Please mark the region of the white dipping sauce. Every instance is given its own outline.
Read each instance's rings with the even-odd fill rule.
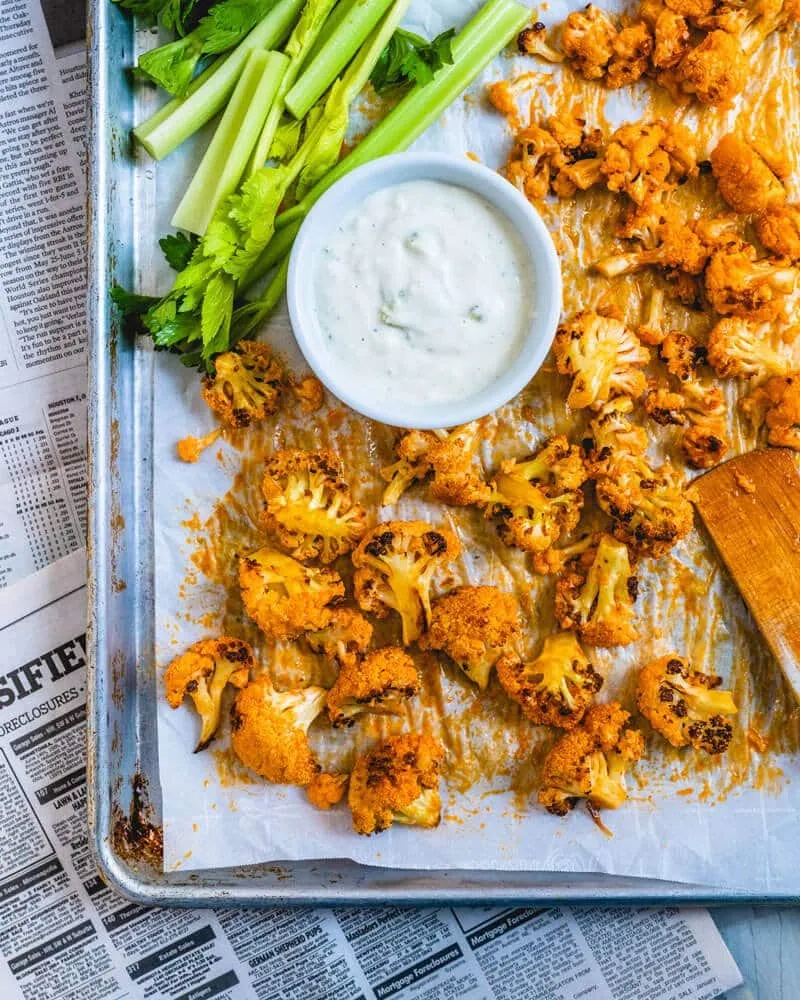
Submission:
[[[485,389],[512,366],[530,327],[534,291],[532,268],[526,247],[509,219],[485,199],[468,189],[438,181],[417,180],[378,190],[344,218],[321,250],[314,279],[315,305],[324,341],[332,361],[332,374],[343,382],[356,370],[361,387],[372,397],[416,404],[445,403],[468,398]]]

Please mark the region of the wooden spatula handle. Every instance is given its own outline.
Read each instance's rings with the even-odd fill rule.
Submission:
[[[793,453],[786,449],[769,449],[750,453],[731,460],[699,478],[693,485],[696,507],[712,538],[796,697],[800,702],[800,481]]]

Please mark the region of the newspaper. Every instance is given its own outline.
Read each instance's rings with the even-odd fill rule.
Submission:
[[[95,869],[86,828],[85,709],[85,590],[80,560],[39,573],[40,594],[64,593],[37,610],[24,583],[9,589],[19,619],[0,629],[0,643],[13,654],[0,679],[0,991],[3,1000],[70,1000],[74,998],[230,998],[234,1000],[373,1000],[459,997],[463,1000],[710,1000],[742,982],[738,971],[707,910],[509,908],[433,909],[276,909],[265,911],[151,909],[127,901],[102,882]]]
[[[82,520],[85,383],[82,349],[75,364],[47,366],[72,338],[69,302],[63,310],[53,348],[40,346],[41,371],[31,378],[17,358],[23,339],[4,295],[0,330],[10,346],[1,396],[15,450],[51,447],[46,460],[6,462],[0,487],[0,550],[4,589],[0,598],[0,643],[6,652],[0,680],[0,995],[5,1000],[61,1000],[118,998],[356,1000],[463,997],[467,1000],[579,1000],[710,1000],[741,983],[741,975],[706,910],[517,908],[218,911],[143,908],[120,897],[98,877],[87,832],[85,750],[86,700],[86,596]],[[20,107],[49,106],[49,130],[36,139],[43,149],[83,142],[85,66],[80,49],[61,50],[56,64],[37,0],[5,0],[0,11],[0,60],[12,40],[39,74],[35,102],[13,105],[0,87],[1,113],[20,117]],[[74,235],[69,198],[50,217],[45,243],[67,246]],[[18,498],[23,490],[37,490],[39,512],[60,511],[62,520],[40,513],[38,521]],[[62,545],[63,520],[72,512],[76,537]],[[7,258],[2,258],[2,280],[11,272]]]

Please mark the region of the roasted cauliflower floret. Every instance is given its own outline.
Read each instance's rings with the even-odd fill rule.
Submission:
[[[180,706],[185,696],[189,695],[202,721],[202,727],[195,752],[205,749],[214,737],[220,722],[222,696],[227,684],[240,689],[248,682],[250,670],[254,664],[252,649],[249,644],[239,639],[226,636],[220,638],[203,640],[196,643],[170,663],[165,673],[164,682],[167,701],[173,709]]]
[[[561,46],[567,58],[576,72],[587,79],[600,79],[605,75],[608,65],[614,54],[614,42],[618,33],[616,27],[605,12],[593,4],[589,4],[583,11],[576,11],[569,14],[564,23],[561,34]]]
[[[414,481],[429,480],[428,490],[433,499],[453,505],[464,506],[479,503],[486,499],[488,488],[479,474],[476,453],[480,440],[481,425],[478,421],[450,430],[412,430],[405,433],[394,447],[399,461],[382,469],[380,474],[388,484],[381,501],[383,506],[390,506],[396,503]]]
[[[707,361],[707,352],[705,347],[701,345],[689,334],[679,331],[672,331],[664,339],[659,347],[659,358],[666,366],[669,374],[683,383],[696,379],[698,368]]]
[[[442,651],[460,667],[463,672],[483,690],[487,687],[491,671],[498,660],[520,634],[519,609],[514,597],[491,586],[464,586],[451,591],[433,603],[430,627],[419,639],[420,649]]]
[[[726,716],[736,714],[737,709],[731,692],[718,690],[722,682],[720,677],[692,670],[687,661],[676,654],[670,654],[647,664],[639,673],[637,691],[638,710],[664,738],[675,747],[691,745],[710,754],[722,754],[730,744],[733,728]]]
[[[766,425],[768,432],[768,441],[772,446],[785,447],[800,451],[800,372],[796,371],[784,377],[773,377],[740,402],[741,407],[746,416],[757,426]]]
[[[416,640],[431,620],[430,588],[435,577],[457,558],[461,550],[460,542],[448,528],[437,529],[423,521],[391,521],[379,524],[364,537],[353,554],[355,595],[361,609],[385,618],[391,608],[401,616],[403,644],[407,645]]]
[[[320,772],[313,777],[311,781],[306,787],[306,794],[312,805],[321,810],[327,810],[338,804],[344,798],[347,788],[350,775],[324,772]]]
[[[651,60],[652,66],[657,70],[666,70],[675,67],[681,60],[690,48],[691,38],[689,27],[686,18],[665,6],[660,10],[651,27],[654,35],[654,45]]]
[[[755,228],[758,238],[763,246],[778,256],[790,260],[795,264],[800,263],[800,204],[784,204],[774,206],[762,213],[755,221]]]
[[[398,714],[401,710],[401,703],[418,693],[420,684],[416,665],[409,655],[400,647],[385,647],[373,651],[360,660],[348,660],[342,666],[335,683],[328,693],[326,705],[329,717],[334,727],[348,727],[354,724],[356,716],[363,713]]]
[[[713,252],[705,273],[705,290],[712,308],[722,316],[731,315],[758,321],[767,321],[776,319],[784,309],[787,296],[796,288],[798,270],[781,262],[769,259],[755,260],[749,250],[736,249]]]
[[[563,54],[554,49],[547,41],[547,26],[542,22],[538,21],[522,31],[517,38],[517,47],[519,52],[524,55],[537,56],[551,63],[561,63],[564,58]]]
[[[324,688],[317,687],[277,692],[267,678],[258,678],[252,681],[239,692],[231,710],[231,742],[233,750],[242,763],[269,781],[278,784],[308,785],[320,769],[308,742],[307,734],[310,726],[323,709],[327,693]]]
[[[638,466],[640,459],[647,452],[648,440],[645,429],[630,422],[629,416],[633,409],[633,402],[627,397],[618,397],[606,404],[590,422],[588,435],[583,443],[586,459],[586,466],[591,478],[602,476],[619,476],[633,465]]]
[[[770,330],[769,323],[760,326],[737,318],[727,318],[719,321],[711,331],[708,343],[708,362],[722,378],[739,377],[743,378],[762,377],[787,374],[790,368],[789,362],[775,351],[769,343]]]
[[[716,30],[711,32],[694,48],[689,50],[683,57],[675,70],[678,87],[684,94],[693,96],[703,104],[718,106],[729,104],[735,96],[743,90],[747,79],[748,63],[741,44],[737,38],[723,31]]]
[[[595,544],[595,540],[593,536],[587,533],[577,541],[557,549],[553,548],[548,549],[543,552],[534,554],[532,561],[533,568],[539,575],[551,575],[561,573],[568,562],[585,552]]]
[[[684,411],[690,424],[683,433],[681,441],[681,449],[689,465],[699,469],[710,468],[719,463],[727,452],[729,446],[726,440],[727,426],[727,409],[724,396],[719,386],[697,381],[688,381],[681,390],[685,400]]]
[[[698,175],[694,137],[686,127],[678,123],[657,120],[652,122],[629,123],[618,128],[609,141],[601,169],[605,177],[609,190],[626,193],[636,204],[641,204],[653,195],[672,190],[689,178]]]
[[[278,452],[267,461],[261,488],[265,501],[262,519],[264,525],[294,557],[302,561],[316,559],[328,564],[352,549],[366,531],[366,515],[363,507],[353,502],[348,484],[342,479],[340,463],[332,450],[309,452],[297,449],[285,449]]]
[[[731,132],[723,136],[711,153],[710,159],[713,173],[721,195],[735,211],[744,214],[764,212],[783,203],[786,198],[785,188],[756,147],[735,133]]]
[[[665,272],[668,279],[673,280],[677,277],[701,275],[708,261],[709,250],[690,224],[679,216],[674,209],[648,201],[633,213],[629,214],[618,233],[622,238],[639,240],[643,249],[609,255],[593,264],[595,270],[607,277],[615,277],[635,272],[650,266],[659,268]]]
[[[532,201],[542,200],[549,192],[561,198],[571,198],[578,190],[585,191],[602,180],[601,168],[604,140],[601,130],[587,128],[585,118],[564,114],[552,117],[537,125],[532,124],[518,132],[515,137],[515,144],[509,158],[506,171],[507,179]]]
[[[358,757],[350,777],[348,797],[354,829],[358,833],[366,835],[386,830],[394,823],[432,828],[439,825],[441,813],[441,801],[439,791],[439,773],[446,754],[442,745],[429,734],[409,734],[390,738]]]
[[[302,412],[308,414],[316,412],[324,405],[325,397],[324,388],[321,382],[314,376],[306,376],[298,380],[293,380],[290,387],[293,394],[300,406]]]
[[[683,412],[685,401],[681,393],[675,392],[664,386],[656,385],[649,388],[642,401],[643,407],[650,418],[660,425],[664,426],[677,425],[683,425],[686,419]]]
[[[266,634],[276,639],[293,639],[305,632],[326,628],[331,619],[331,604],[344,596],[344,586],[338,574],[329,568],[319,569],[305,566],[292,558],[267,548],[263,548],[248,556],[242,557],[239,564],[239,580],[244,607],[247,613]]]
[[[525,663],[513,654],[505,654],[497,663],[498,679],[509,697],[519,705],[527,718],[534,723],[572,730],[580,721],[604,682],[585,655],[573,632],[562,632],[546,638],[541,652],[531,663]]]
[[[538,794],[538,802],[554,815],[564,816],[574,807],[579,799],[585,799],[593,808],[619,808],[627,798],[625,773],[629,765],[641,759],[644,753],[644,740],[640,731],[630,728],[630,714],[615,702],[590,707],[581,724],[563,735],[548,754],[544,764],[541,789]]]
[[[620,320],[587,310],[575,314],[558,328],[553,347],[558,372],[573,378],[567,402],[572,409],[591,407],[597,408],[614,396],[627,395],[636,398],[642,394],[646,386],[646,378],[641,370],[650,360],[649,352],[632,331]]]
[[[203,379],[201,394],[205,402],[224,424],[236,428],[241,428],[262,420],[277,412],[283,373],[267,345],[252,341],[241,341],[234,349],[217,356],[214,361],[215,373]]]
[[[328,624],[324,628],[306,633],[305,638],[313,651],[322,654],[340,666],[357,660],[365,654],[373,636],[373,627],[361,613],[351,608],[332,608]]]
[[[498,521],[498,533],[505,543],[532,552],[542,552],[574,527],[579,519],[584,497],[579,489],[587,477],[580,451],[562,436],[556,436],[534,455],[522,461],[505,461],[491,483],[490,501],[485,508],[486,514]]]
[[[638,593],[638,581],[632,570],[627,546],[606,534],[602,534],[594,550],[589,550],[567,563],[564,572],[556,582],[555,615],[562,629],[575,630],[586,643],[604,647],[629,644],[637,639],[637,633],[633,625],[633,605]]]

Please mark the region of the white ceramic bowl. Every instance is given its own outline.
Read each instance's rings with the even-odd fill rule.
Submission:
[[[295,338],[310,367],[329,390],[351,408],[377,421],[400,427],[428,429],[453,427],[488,414],[514,397],[533,377],[549,352],[561,310],[561,275],[558,257],[549,234],[538,213],[515,187],[491,170],[469,159],[429,153],[401,153],[372,161],[346,175],[320,198],[305,220],[297,236],[290,257],[287,286],[288,307]],[[453,402],[411,406],[367,395],[360,384],[358,366],[354,363],[351,376],[343,379],[338,365],[336,376],[317,316],[314,299],[314,280],[319,250],[341,219],[374,191],[412,180],[436,180],[466,188],[482,196],[512,222],[529,253],[535,288],[535,305],[526,338],[511,366],[486,389]]]

